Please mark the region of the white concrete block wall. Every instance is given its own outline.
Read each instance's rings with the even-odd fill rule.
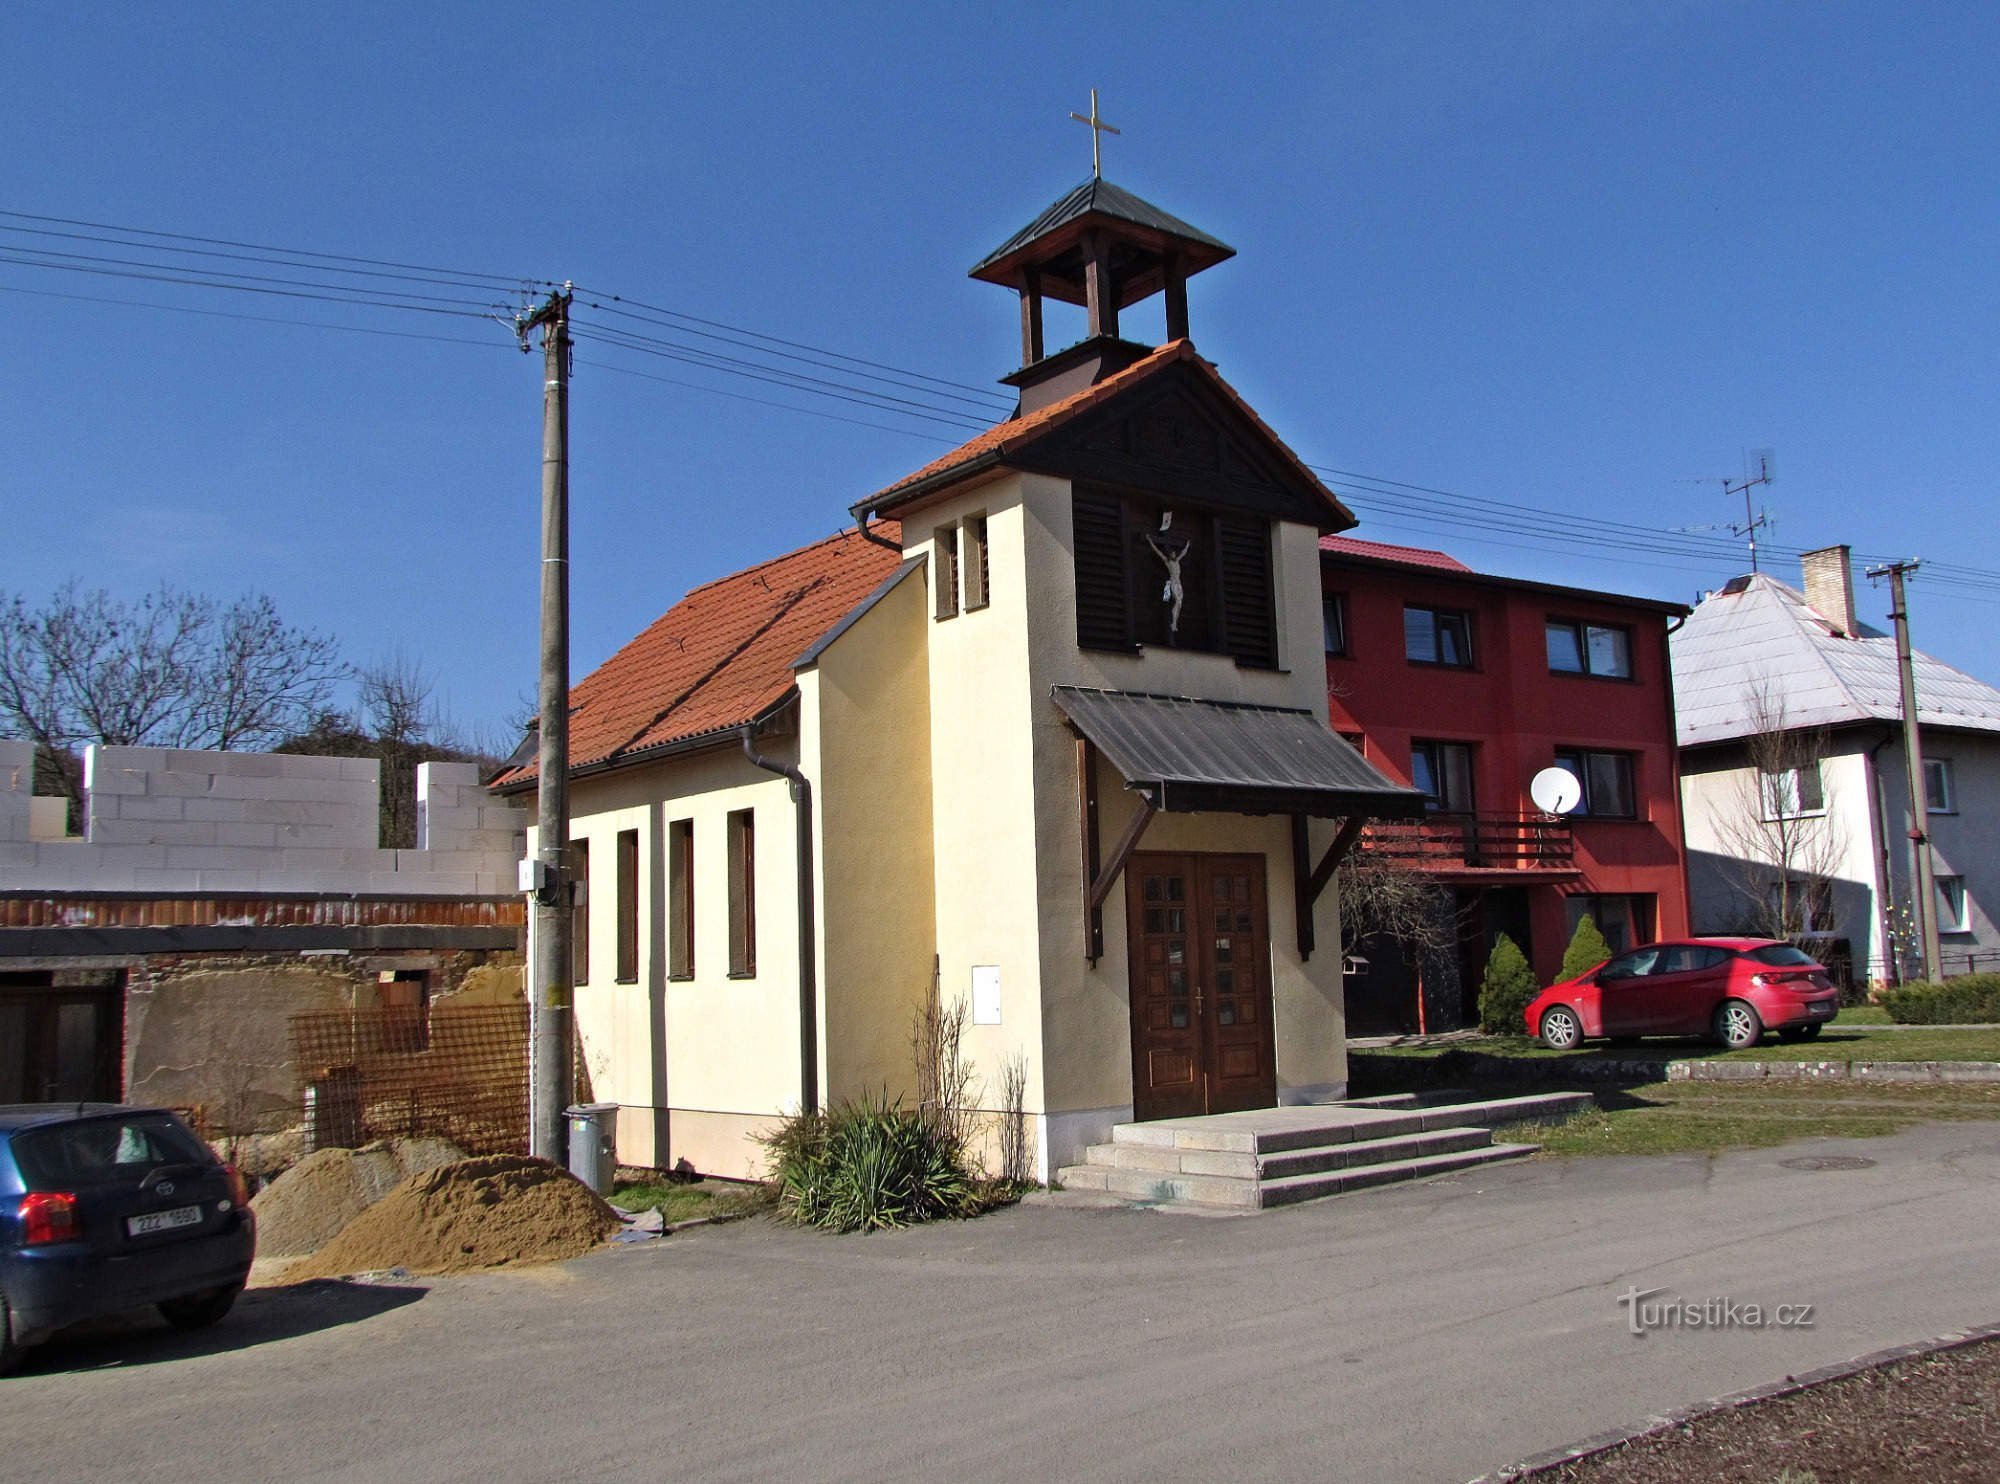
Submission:
[[[528,813],[486,793],[473,764],[427,763],[419,767],[420,849],[388,850],[378,848],[379,762],[367,759],[92,746],[85,751],[86,833],[82,840],[35,840],[30,826],[33,748],[26,742],[0,741],[0,890],[192,893],[236,891],[278,894],[505,895],[516,890],[516,863],[522,856]]]

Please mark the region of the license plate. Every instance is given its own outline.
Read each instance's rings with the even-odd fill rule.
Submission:
[[[1831,1016],[1835,1009],[1835,1002],[1831,1000],[1816,1002],[1811,1002],[1808,1006],[1809,1013],[1818,1016]]]
[[[136,1237],[196,1225],[201,1221],[201,1209],[198,1204],[184,1207],[141,1215],[128,1218],[126,1223],[128,1235]]]

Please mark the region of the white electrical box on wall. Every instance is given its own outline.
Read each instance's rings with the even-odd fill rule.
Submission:
[[[995,965],[974,965],[971,970],[972,1020],[975,1025],[999,1025],[1001,1021],[1001,992],[999,967]]]

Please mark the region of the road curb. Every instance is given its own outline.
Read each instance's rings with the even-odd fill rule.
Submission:
[[[1903,1360],[1943,1353],[2000,1338],[2000,1323],[1984,1325],[1878,1351],[1753,1388],[1726,1394],[1665,1414],[1659,1414],[1631,1429],[1607,1431],[1527,1458],[1475,1478],[1469,1484],[1514,1484],[1661,1434],[1709,1416],[1776,1399]]]
[[[1887,1061],[1867,1059],[1805,1061],[1636,1059],[1632,1058],[1522,1059],[1451,1047],[1436,1059],[1454,1075],[1466,1073],[1524,1082],[1716,1081],[1841,1081],[1928,1084],[1955,1083],[2000,1083],[2000,1062],[1970,1061]],[[1350,1061],[1368,1058],[1367,1051],[1351,1052]],[[1409,1058],[1379,1058],[1384,1062],[1408,1062]]]

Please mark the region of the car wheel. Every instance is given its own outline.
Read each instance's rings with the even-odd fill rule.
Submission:
[[[1822,1028],[1821,1024],[1817,1023],[1783,1029],[1778,1032],[1779,1040],[1787,1042],[1809,1041],[1818,1038]]]
[[[1763,1035],[1763,1027],[1756,1011],[1750,1004],[1741,1000],[1731,999],[1723,1002],[1715,1012],[1713,1027],[1715,1039],[1729,1049],[1742,1049],[1756,1045]]]
[[[231,1285],[223,1288],[162,1302],[157,1307],[163,1318],[177,1330],[198,1330],[216,1324],[229,1313],[242,1289],[242,1285]]]
[[[4,1295],[0,1293],[0,1375],[8,1374],[18,1366],[25,1349],[15,1341],[10,1309]]]
[[[1540,1026],[1540,1035],[1545,1045],[1555,1050],[1563,1051],[1575,1049],[1583,1039],[1582,1027],[1577,1013],[1569,1007],[1557,1005],[1544,1012]]]

